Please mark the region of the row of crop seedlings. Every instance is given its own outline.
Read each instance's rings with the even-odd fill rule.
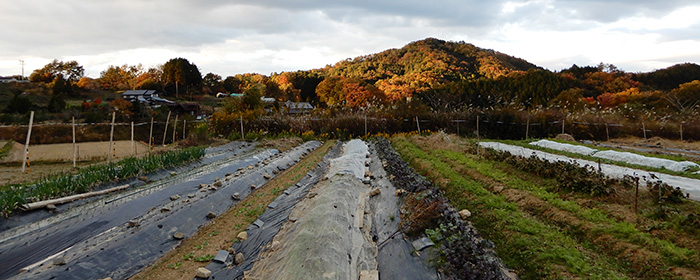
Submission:
[[[94,165],[83,169],[77,174],[61,174],[51,175],[41,179],[34,184],[16,185],[7,186],[0,191],[0,212],[7,215],[21,205],[26,203],[91,191],[95,187],[103,183],[124,179],[151,172],[176,166],[199,159],[204,155],[204,148],[194,147],[175,151],[170,151],[142,158],[126,158],[114,164],[106,164]]]

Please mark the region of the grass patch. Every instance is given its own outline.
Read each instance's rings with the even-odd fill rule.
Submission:
[[[450,180],[439,187],[457,209],[466,208],[475,213],[472,220],[482,233],[497,244],[497,252],[507,265],[516,270],[522,279],[562,278],[621,279],[627,278],[619,268],[611,265],[608,259],[579,250],[580,244],[574,239],[564,234],[557,228],[538,220],[520,209],[517,204],[508,201],[502,196],[491,193],[482,184],[455,171],[454,167],[444,162],[439,158],[428,153],[413,144],[406,137],[396,137],[392,139],[392,144],[399,154],[417,170],[434,181],[445,178]]]
[[[8,155],[9,152],[14,144],[14,142],[13,140],[9,140],[1,149],[0,147],[0,159],[1,159]]]
[[[609,216],[606,212],[599,209],[590,209],[582,207],[574,201],[562,199],[559,194],[551,192],[539,185],[512,175],[504,171],[503,162],[498,162],[474,158],[454,151],[432,150],[431,154],[453,161],[456,165],[473,169],[486,176],[496,181],[501,182],[511,188],[522,190],[540,199],[553,207],[563,211],[587,223],[587,230],[581,231],[579,224],[565,224],[559,226],[573,236],[578,236],[581,241],[593,239],[601,235],[610,235],[618,241],[623,241],[659,253],[662,257],[658,269],[663,270],[662,266],[672,266],[676,265],[691,267],[697,269],[698,257],[695,251],[691,249],[680,247],[669,241],[653,237],[650,233],[637,230],[636,225],[625,222],[620,222]],[[597,249],[605,251],[600,243]],[[562,224],[562,221],[554,221],[558,224]]]

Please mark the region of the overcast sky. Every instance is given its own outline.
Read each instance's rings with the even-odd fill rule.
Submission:
[[[545,0],[538,1],[464,0],[411,0],[397,1],[375,0],[235,0],[7,0],[0,11],[0,26],[4,27],[0,34],[0,75],[7,76],[21,74],[20,59],[25,61],[25,76],[53,60],[76,60],[85,67],[87,76],[97,78],[109,65],[140,64],[149,67],[164,63],[172,58],[183,57],[196,64],[203,74],[211,72],[224,76],[253,72],[268,75],[273,72],[315,69],[348,58],[379,52],[429,37],[452,41],[463,41],[518,57],[551,70],[560,70],[573,65],[596,65],[601,62],[614,64],[625,71],[646,72],[685,62],[700,63],[700,3],[696,0]]]

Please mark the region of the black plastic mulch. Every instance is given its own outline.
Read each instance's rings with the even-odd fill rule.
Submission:
[[[285,169],[294,164],[302,154],[321,145],[312,140],[274,160],[266,166],[254,169],[235,180],[226,183],[215,192],[192,203],[183,203],[177,208],[157,217],[157,222],[142,225],[125,230],[127,221],[141,216],[169,202],[169,197],[176,194],[185,197],[188,193],[198,192],[198,184],[210,184],[217,178],[222,178],[227,174],[234,173],[237,169],[257,164],[279,152],[275,150],[267,150],[242,160],[220,166],[208,173],[199,175],[146,196],[133,199],[109,209],[109,204],[105,205],[107,209],[88,218],[83,218],[62,228],[57,228],[43,236],[36,236],[25,244],[15,241],[15,248],[0,254],[0,262],[14,264],[9,266],[4,266],[0,278],[11,276],[20,268],[79,243],[90,250],[68,259],[67,265],[53,267],[37,276],[31,272],[20,275],[20,278],[53,279],[96,279],[108,277],[123,279],[133,275],[180,243],[172,238],[173,233],[182,232],[188,237],[209,220],[205,216],[210,212],[220,214],[237,202],[230,197],[233,193],[238,192],[242,198],[251,192],[251,185],[261,185],[265,183],[264,174],[273,175],[273,169]],[[96,243],[89,247],[96,234],[105,232],[116,227],[122,231],[106,243]],[[215,161],[217,157],[225,157],[227,152],[209,159]]]
[[[324,175],[328,169],[330,159],[335,158],[339,156],[340,148],[342,144],[339,142],[329,153],[324,156],[322,161],[318,163],[316,168],[309,173],[297,183],[286,190],[272,202],[268,206],[265,212],[251,225],[247,229],[248,239],[242,242],[236,242],[232,247],[236,253],[242,253],[246,260],[241,264],[234,266],[232,264],[234,256],[230,254],[225,263],[213,262],[205,267],[213,272],[211,279],[242,279],[244,272],[251,269],[263,249],[266,245],[270,243],[277,234],[284,223],[288,221],[289,215],[297,203],[301,201],[312,187],[317,184]]]

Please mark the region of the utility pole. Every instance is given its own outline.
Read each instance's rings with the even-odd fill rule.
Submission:
[[[22,70],[21,79],[24,80],[24,69],[25,61],[23,60],[19,60]]]

